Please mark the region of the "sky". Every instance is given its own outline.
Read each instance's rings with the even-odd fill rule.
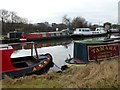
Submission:
[[[118,1],[120,1],[120,0],[0,0],[0,9],[5,9],[9,11],[13,11],[17,13],[17,15],[28,19],[30,23],[35,23],[46,22],[46,21],[50,23],[62,23],[62,18],[65,14],[66,15],[71,18],[71,20],[76,17],[82,17],[86,19],[89,23],[96,24],[101,24],[105,22],[118,23]]]

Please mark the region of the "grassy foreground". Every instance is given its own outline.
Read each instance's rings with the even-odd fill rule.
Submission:
[[[118,62],[120,59],[120,58],[118,59],[111,60],[107,61],[107,60],[101,62],[100,64],[92,62],[92,63],[85,65],[75,65],[69,66],[71,67],[64,72],[62,73],[57,73],[53,72],[42,75],[34,75],[22,77],[14,79],[7,77],[4,80],[0,81],[1,83],[2,81],[2,87],[5,88],[117,88],[119,87],[118,82]]]

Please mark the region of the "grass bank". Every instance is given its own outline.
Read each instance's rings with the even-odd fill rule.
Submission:
[[[112,60],[106,61],[108,60],[103,61],[99,64],[94,62],[86,65],[71,65],[69,69],[68,68],[65,72],[59,73],[57,73],[53,72],[42,75],[34,75],[22,77],[14,79],[7,77],[2,81],[2,86],[6,88],[118,88],[118,62],[120,59],[120,58]]]

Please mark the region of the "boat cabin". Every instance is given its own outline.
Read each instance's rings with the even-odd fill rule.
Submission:
[[[94,40],[90,41],[76,42],[74,44],[74,58],[76,58],[85,62],[86,63],[90,62],[91,61],[98,61],[112,58],[119,57],[120,49],[120,43],[119,43],[120,41],[118,40],[110,40],[112,41],[108,40],[109,41],[96,40],[92,41]]]
[[[91,32],[90,28],[76,28],[74,32],[72,33],[74,34],[87,35],[91,35],[92,34],[92,30]]]
[[[110,40],[98,40],[82,41],[78,41],[74,42],[74,47],[73,58],[72,58],[65,60],[66,63],[75,64],[87,64],[87,63],[95,61],[95,62],[99,62],[103,60],[110,60],[111,58],[115,58],[120,56],[120,40],[118,39],[112,39]]]
[[[107,32],[103,29],[105,28],[98,27],[100,28],[96,28],[95,31],[92,31],[92,34],[106,34]]]
[[[95,35],[106,34],[105,30],[102,28],[96,28],[95,31],[91,31],[90,28],[76,28],[75,32],[74,30],[74,35]]]
[[[0,74],[2,72],[6,72],[15,70],[21,68],[27,67],[32,65],[33,63],[37,63],[38,56],[37,52],[33,47],[33,43],[29,43],[23,45],[21,50],[15,51],[14,50],[12,46],[13,45],[19,45],[17,44],[5,45],[1,45],[0,50],[1,53],[2,51],[2,60],[1,58],[2,66],[2,71],[0,71]],[[28,49],[25,50],[24,48],[29,44],[30,47],[31,45],[31,50],[26,50]],[[22,55],[18,53],[22,52]],[[15,53],[16,55],[17,56],[14,55]]]

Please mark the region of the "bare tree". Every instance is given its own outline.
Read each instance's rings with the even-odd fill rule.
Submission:
[[[27,23],[28,20],[24,18],[18,16],[16,12],[10,11],[8,11],[4,9],[0,10],[0,18],[3,22],[7,22],[18,23]]]
[[[62,19],[62,22],[67,25],[70,23],[70,16],[69,19],[67,15],[64,15]]]
[[[21,18],[21,23],[27,24],[28,23],[28,19],[26,18]]]
[[[67,26],[70,30],[71,25],[70,27],[71,24],[71,20],[70,17],[69,17],[66,15],[64,15],[62,19],[62,22],[67,25]]]
[[[3,22],[5,22],[9,20],[10,15],[9,11],[8,11],[4,9],[0,10],[0,17]]]
[[[0,11],[0,18],[2,21],[2,31],[4,31],[4,23],[8,21],[10,15],[8,11],[4,9],[3,9],[1,10]]]
[[[27,24],[28,20],[25,18],[23,18],[17,15],[17,13],[12,11],[8,11],[4,9],[3,9],[1,10],[0,11],[0,19],[2,22],[2,31],[4,34],[10,31],[12,31],[19,28],[23,28],[26,26],[23,24]]]
[[[12,23],[27,23],[29,21],[27,19],[20,17],[14,12],[10,12],[10,18]]]
[[[15,12],[10,12],[10,17],[12,18],[10,18],[12,23],[17,23],[17,19],[18,17]]]

